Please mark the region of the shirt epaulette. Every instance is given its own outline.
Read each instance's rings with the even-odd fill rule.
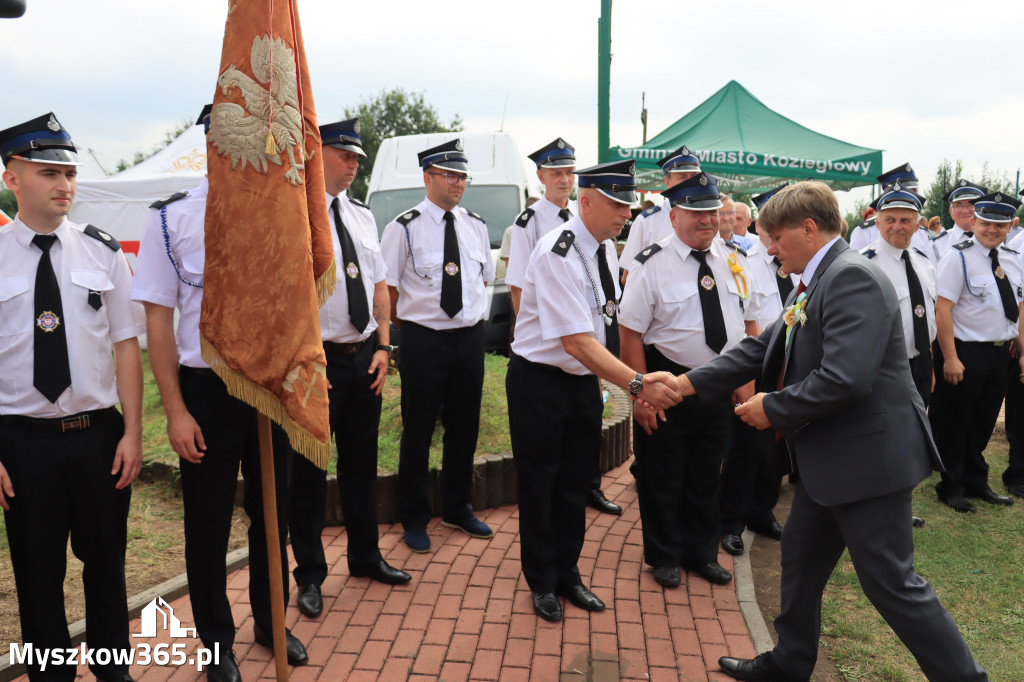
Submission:
[[[660,206],[654,206],[642,212],[641,215],[646,218],[660,211],[662,207]]]
[[[927,255],[917,247],[911,247],[913,251],[917,252],[917,253],[923,257],[927,258]]]
[[[1019,255],[1019,252],[1015,250],[1010,248],[1004,244],[999,246],[1000,250],[1003,250],[1016,255]]]
[[[948,231],[944,231],[940,233],[931,237],[931,240],[934,241],[944,237],[948,236],[949,232]]]
[[[348,196],[348,200],[352,203],[360,207],[364,208],[369,209],[368,205],[354,198],[355,197]]]
[[[564,230],[552,248],[552,252],[553,252],[560,256],[566,256],[575,239],[575,234],[570,230]]]
[[[967,239],[957,244],[953,244],[953,248],[960,250],[966,249],[973,245],[973,240]]]
[[[526,227],[529,221],[533,216],[536,212],[531,208],[526,208],[518,217],[515,224],[520,227]]]
[[[662,250],[662,247],[656,243],[647,247],[638,253],[635,257],[636,261],[642,264],[646,262],[653,255]]]
[[[474,212],[467,209],[466,208],[466,213],[470,216],[476,219],[481,222],[481,223],[486,224],[483,218],[478,214]]]
[[[420,212],[416,209],[412,209],[397,217],[394,221],[406,227],[409,223],[420,215]]]
[[[181,192],[177,192],[163,199],[156,201],[150,205],[150,208],[155,209],[160,209],[173,202],[188,196],[188,191],[183,191]]]
[[[873,259],[877,254],[875,250],[869,248],[861,251],[862,255],[863,255],[869,259]]]
[[[83,230],[85,234],[99,241],[113,251],[117,251],[121,249],[119,242],[108,233],[88,223]]]
[[[737,252],[747,258],[747,252],[741,247],[737,244],[733,242],[729,241],[723,242],[729,247],[733,249]]]

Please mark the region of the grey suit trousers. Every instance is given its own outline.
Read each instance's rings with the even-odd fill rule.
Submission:
[[[956,624],[941,604],[930,584],[914,572],[912,527],[908,520],[911,515],[911,489],[831,507],[816,504],[807,494],[802,484],[797,484],[790,515],[786,523],[782,541],[782,560],[781,613],[774,623],[779,639],[771,659],[790,675],[809,678],[814,668],[818,650],[822,593],[844,549],[848,547],[860,583],[867,597],[914,656],[929,681],[969,682],[989,679],[975,661]]]

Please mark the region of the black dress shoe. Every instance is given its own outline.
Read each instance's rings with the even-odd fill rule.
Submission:
[[[533,602],[535,613],[542,618],[548,621],[555,622],[563,619],[563,612],[560,604],[554,593],[549,592],[543,593],[535,593],[533,595]]]
[[[207,667],[207,678],[208,682],[242,682],[242,678],[239,670],[237,664],[233,650],[222,653],[219,662],[211,664]]]
[[[722,535],[721,542],[722,548],[729,554],[735,556],[743,555],[744,550],[744,544],[742,539],[739,535],[733,534]]]
[[[923,518],[916,516],[912,516],[912,527],[917,528],[923,527],[925,525],[925,521]]]
[[[350,575],[356,577],[366,577],[379,582],[387,584],[396,585],[408,583],[411,579],[411,575],[406,572],[391,566],[385,561],[382,558],[379,562],[367,569],[354,569],[350,567]]]
[[[1003,506],[1011,506],[1015,503],[1011,497],[996,494],[989,486],[979,490],[967,491],[965,497],[980,499],[991,504]]]
[[[783,526],[777,520],[773,520],[767,524],[748,524],[748,528],[753,532],[757,534],[777,541],[781,541],[783,530]]]
[[[710,562],[708,563],[691,569],[712,584],[724,585],[732,581],[732,574],[716,562]]]
[[[1008,492],[1015,496],[1024,498],[1024,485],[1008,485],[1007,488]]]
[[[728,657],[721,657],[718,663],[724,672],[736,679],[754,682],[807,682],[807,678],[790,676],[778,668],[771,660],[770,652],[759,655],[753,659],[743,659]]]
[[[303,644],[286,629],[286,643],[287,661],[290,665],[297,666],[304,665],[308,660],[308,656]],[[272,634],[263,631],[259,626],[254,625],[254,641],[273,650]]]
[[[606,608],[605,603],[589,590],[580,583],[569,588],[560,590],[557,593],[568,599],[571,603],[579,608],[590,611],[599,611]]]
[[[675,566],[659,566],[652,569],[653,576],[656,582],[664,587],[674,588],[680,586],[681,582],[681,573],[679,567]]]
[[[976,507],[961,496],[954,497],[950,496],[945,496],[939,495],[939,501],[956,511],[962,513],[973,513],[977,511]]]
[[[622,515],[622,507],[616,504],[607,499],[602,490],[598,489],[593,489],[588,496],[588,504],[599,511],[610,514],[617,515]]]
[[[297,605],[300,612],[310,618],[316,618],[322,613],[323,605],[320,586],[315,584],[308,584],[299,586],[297,597]]]

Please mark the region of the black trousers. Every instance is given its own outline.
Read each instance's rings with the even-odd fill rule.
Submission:
[[[963,380],[954,387],[942,377],[943,356],[936,343],[935,364],[936,384],[929,413],[929,419],[935,441],[946,468],[938,489],[941,496],[954,497],[977,492],[988,487],[988,466],[983,454],[995,425],[1007,385],[1008,343],[998,347],[990,343],[964,342],[955,340],[957,353],[965,368]]]
[[[634,421],[634,449],[638,470],[637,487],[643,534],[645,562],[652,566],[682,566],[695,568],[716,560],[720,533],[719,488],[723,458],[729,442],[732,407],[728,399],[710,401],[694,396],[665,411],[667,421],[658,423],[658,429],[648,436]],[[689,371],[666,358],[652,346],[646,346],[645,351],[648,372],[664,370],[679,374]]]
[[[473,459],[477,442],[484,370],[484,332],[482,322],[470,327],[449,331],[438,331],[410,322],[404,322],[401,329],[403,339],[398,362],[402,383],[401,408],[403,422],[398,477],[398,511],[405,530],[423,530],[432,516],[431,498],[428,490],[429,472],[429,449],[439,413],[444,430],[441,477],[442,515],[446,520],[461,521],[472,515],[471,492]]]
[[[382,399],[370,387],[376,375],[367,374],[374,352],[374,342],[369,342],[358,354],[344,355],[336,344],[325,343],[329,389],[330,427],[335,436],[338,457],[336,471],[343,516],[347,534],[347,562],[350,570],[367,570],[383,559],[379,550],[376,504],[373,492],[377,476],[377,441]],[[323,584],[328,570],[321,537],[324,525],[326,497],[326,473],[301,456],[294,456],[290,492],[289,525],[292,549],[297,565],[293,573],[297,585]]]
[[[926,408],[930,406],[932,395],[932,379],[933,365],[930,351],[929,353],[920,353],[909,360],[911,372],[915,386],[923,401]]]
[[[577,564],[584,540],[586,520],[586,499],[591,486],[595,454],[600,449],[602,404],[599,380],[593,375],[571,375],[555,367],[531,362],[512,354],[506,378],[510,433],[516,468],[522,567],[527,583],[533,592],[552,592],[582,584]]]
[[[11,509],[5,512],[5,523],[16,586],[23,643],[32,643],[36,650],[71,647],[71,641],[67,627],[63,584],[67,568],[66,553],[69,536],[73,553],[83,562],[83,586],[86,606],[87,642],[88,648],[127,649],[130,645],[124,567],[131,488],[114,489],[121,472],[110,474],[117,446],[124,433],[123,419],[114,408],[91,414],[92,427],[79,431],[60,432],[40,430],[14,417],[0,417],[0,460],[10,476],[15,496],[8,498]],[[43,672],[35,665],[29,666],[29,680],[74,680],[77,666],[50,666]],[[126,666],[90,666],[94,675],[112,677],[128,671]]]
[[[250,521],[248,533],[250,556],[249,596],[255,623],[267,633],[272,629],[269,573],[264,518],[256,410],[228,394],[224,382],[210,370],[179,367],[180,388],[186,407],[201,429],[207,448],[202,461],[196,465],[180,458],[184,512],[186,570],[197,633],[206,648],[219,645],[221,653],[232,650],[235,628],[226,590],[226,558],[239,466],[244,478],[244,508]],[[293,455],[286,434],[275,424],[272,431],[280,555],[285,605],[288,598],[288,578],[285,545],[287,525],[288,476]]]
[[[720,493],[721,535],[740,535],[747,525],[767,526],[776,520],[773,510],[779,499],[782,476],[775,472],[765,456],[762,437],[758,431],[733,414],[730,419],[731,440],[722,464]]]
[[[915,657],[927,679],[934,682],[963,682],[987,680],[984,672],[975,661],[956,624],[937,598],[932,586],[913,570],[913,530],[906,520],[911,514],[911,489],[833,507],[824,507],[814,502],[801,484],[797,484],[782,543],[781,611],[774,623],[779,642],[772,653],[772,660],[791,676],[807,679],[813,671],[818,652],[822,593],[844,550],[848,548],[859,581],[866,595],[887,623]]]
[[[1017,359],[1010,359],[1007,374],[1007,388],[1005,402],[1005,415],[1010,443],[1008,461],[1008,466],[1001,476],[1005,486],[1024,486],[1024,385],[1020,380],[1021,370]]]

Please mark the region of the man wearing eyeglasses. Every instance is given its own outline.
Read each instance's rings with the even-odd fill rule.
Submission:
[[[399,367],[402,381],[402,416],[403,420],[398,477],[398,510],[405,532],[404,541],[415,552],[428,552],[432,546],[426,529],[432,510],[429,492],[429,448],[439,412],[444,430],[441,482],[442,524],[482,539],[493,536],[491,529],[473,516],[471,501],[472,463],[477,441],[484,369],[484,337],[483,320],[487,312],[486,284],[496,276],[486,226],[479,216],[458,205],[470,181],[468,160],[457,138],[417,154],[428,196],[415,207],[401,214],[386,227],[380,244],[387,268],[386,282],[390,296],[392,320],[402,333]]]

